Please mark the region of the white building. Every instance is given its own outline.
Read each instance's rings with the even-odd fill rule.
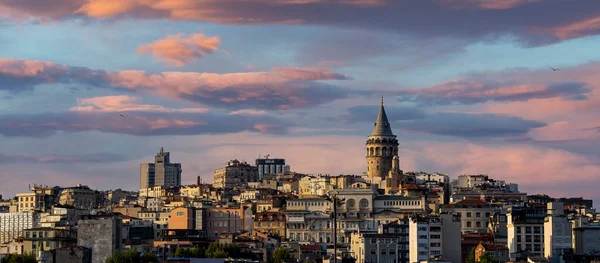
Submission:
[[[352,233],[351,240],[350,250],[356,261],[356,263],[399,263],[399,256],[401,248],[399,242],[400,238],[396,235],[389,234],[367,233]]]
[[[563,252],[572,248],[572,226],[565,215],[564,210],[563,203],[547,203],[548,211],[548,215],[545,219],[544,226],[544,255],[549,261],[549,263],[557,263],[564,262],[562,255]]]
[[[546,216],[546,211],[545,207],[513,207],[507,214],[507,247],[508,245],[511,260],[515,260],[518,254],[527,251],[532,256],[544,257],[544,220]]]
[[[412,217],[409,222],[409,262],[413,263],[437,257],[442,256],[442,222],[437,218],[424,218]]]
[[[0,243],[5,243],[10,242],[19,237],[22,237],[23,233],[23,230],[28,229],[35,228],[39,227],[40,217],[38,213],[30,211],[25,212],[0,213]]]

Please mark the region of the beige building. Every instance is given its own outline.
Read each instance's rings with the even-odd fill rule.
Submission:
[[[179,207],[171,210],[168,221],[168,229],[195,229],[195,213],[194,208]]]
[[[206,222],[206,229],[209,239],[217,240],[220,234],[229,233],[237,233],[243,231],[252,231],[253,225],[252,211],[250,207],[240,206],[242,207],[221,207],[207,208],[205,212],[205,217],[203,218]]]
[[[180,163],[170,163],[170,152],[164,152],[164,150],[161,146],[160,152],[155,155],[155,163],[144,163],[140,165],[140,189],[149,188],[156,186],[181,186],[181,177],[182,171]]]
[[[213,187],[218,188],[233,188],[237,186],[242,186],[247,185],[248,182],[258,182],[259,179],[258,174],[258,169],[245,162],[241,162],[237,160],[232,160],[227,163],[225,167],[214,170]]]
[[[299,197],[302,198],[316,197],[325,195],[329,193],[334,187],[331,183],[331,177],[326,175],[318,175],[316,176],[308,176],[302,177],[299,181],[298,185],[299,189]]]
[[[253,230],[258,231],[264,233],[269,233],[278,235],[281,237],[285,237],[286,233],[286,221],[284,213],[272,212],[260,212],[254,215],[254,225]]]
[[[487,233],[489,228],[488,224],[490,216],[495,209],[500,209],[502,208],[480,199],[465,199],[455,203],[442,206],[442,212],[454,212],[461,216],[461,231],[463,234],[474,233]]]
[[[78,185],[75,187],[67,188],[63,189],[60,195],[59,202],[60,204],[65,205],[72,206],[79,209],[91,209],[96,208],[97,204],[97,192],[84,185]]]

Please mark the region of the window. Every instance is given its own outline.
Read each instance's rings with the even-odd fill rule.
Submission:
[[[390,249],[389,252],[390,255],[395,255],[396,253],[397,252],[393,249]]]
[[[431,235],[430,238],[433,239],[439,239],[442,237],[439,235]]]
[[[476,212],[476,216],[477,218],[481,217],[481,216],[480,212]]]
[[[526,227],[526,229],[525,229],[527,234],[531,234],[532,232],[532,227]]]
[[[372,248],[371,251],[371,255],[375,255],[376,253],[376,249]]]
[[[479,227],[477,228],[481,227],[481,222],[477,221],[476,223],[476,227]]]
[[[517,242],[521,242],[522,240],[521,235],[518,235],[517,238]]]
[[[526,238],[526,242],[532,242],[532,236],[531,235],[527,235]]]
[[[181,217],[185,215],[185,212],[181,211],[178,211],[176,214],[177,217]]]
[[[516,227],[517,232],[516,230],[517,234],[521,234],[522,232],[522,228],[520,227]]]
[[[466,224],[467,226],[468,227],[472,227],[472,223],[469,221],[468,220]]]
[[[386,255],[387,254],[387,250],[386,249],[382,249],[381,251],[381,255]]]
[[[488,212],[486,212],[485,215],[486,218],[489,218],[490,217],[490,213]]]
[[[471,218],[472,217],[472,213],[471,212],[467,212],[467,218]]]

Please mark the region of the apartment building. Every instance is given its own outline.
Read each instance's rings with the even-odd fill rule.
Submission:
[[[405,249],[400,243],[400,239],[397,235],[381,233],[362,233],[354,232],[351,237],[350,251],[356,260],[356,263],[387,263],[408,262],[399,256]]]
[[[75,237],[75,233],[68,230],[63,229],[45,228],[34,228],[30,229],[24,230],[23,245],[23,252],[29,254],[38,255],[38,252],[43,251],[47,252],[59,248],[72,247],[77,244],[77,240]]]
[[[286,218],[285,214],[276,212],[260,212],[254,215],[254,225],[253,230],[264,233],[269,233],[277,235],[281,237],[286,237]]]
[[[36,212],[30,211],[25,212],[0,213],[0,243],[5,243],[10,242],[18,238],[23,236],[23,230],[39,227],[40,221],[40,214]]]
[[[221,234],[227,234],[238,233],[242,231],[252,231],[253,225],[252,211],[250,207],[244,206],[237,207],[218,207],[206,208],[204,214],[205,215],[203,224],[205,225],[207,234],[210,239],[214,240],[218,239]]]
[[[525,206],[523,207],[512,207],[507,214],[507,245],[509,249],[511,260],[515,260],[518,254],[527,251],[528,255],[541,257],[544,256],[544,222],[546,215],[546,206]]]
[[[247,163],[236,160],[232,160],[227,162],[225,167],[214,170],[213,181],[213,187],[218,188],[233,188],[237,186],[245,185],[249,182],[259,182],[258,168]]]
[[[63,189],[60,195],[59,200],[59,204],[65,205],[72,206],[79,209],[91,209],[96,208],[99,194],[97,191],[91,189],[87,186],[83,185],[78,185],[76,186]]]
[[[463,234],[472,233],[487,233],[489,227],[488,225],[491,214],[496,210],[500,209],[502,207],[480,199],[465,199],[455,203],[442,206],[442,212],[450,212],[457,213],[461,218],[461,231]]]

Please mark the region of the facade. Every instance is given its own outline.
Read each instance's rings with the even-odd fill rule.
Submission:
[[[195,208],[179,207],[170,211],[170,214],[168,220],[168,229],[195,229],[196,225],[195,220],[196,216],[195,215]]]
[[[205,213],[205,224],[208,237],[212,240],[217,240],[221,234],[227,234],[238,233],[242,231],[251,231],[253,226],[252,211],[250,207],[240,206],[242,207],[222,207],[206,208]]]
[[[407,262],[405,261],[399,261],[401,252],[403,248],[399,241],[400,239],[397,235],[389,234],[369,233],[365,234],[357,233],[352,233],[351,239],[350,250],[356,261],[356,263],[384,263]]]
[[[41,251],[47,252],[58,248],[62,248],[75,246],[77,242],[74,233],[69,230],[49,228],[32,228],[24,231],[23,244],[23,252],[26,253],[36,255]]]
[[[259,180],[257,167],[252,166],[245,162],[241,162],[237,160],[232,160],[227,163],[225,167],[218,169],[214,170],[213,183],[213,187],[218,188],[233,188],[237,186],[245,185],[249,182],[256,182]]]
[[[181,186],[181,177],[182,171],[180,163],[170,163],[170,152],[164,152],[164,150],[161,146],[160,152],[155,155],[155,163],[144,163],[140,165],[140,189],[145,189],[157,186],[162,186],[166,187],[171,186]]]
[[[261,180],[265,174],[280,174],[285,172],[289,172],[290,168],[289,166],[285,164],[285,159],[279,159],[277,158],[273,159],[269,159],[267,155],[265,158],[262,158],[256,159],[255,163],[258,170],[258,175]]]
[[[558,263],[563,262],[562,258],[562,254],[569,251],[572,247],[572,226],[568,219],[564,213],[563,203],[547,203],[548,213],[544,223],[544,256],[548,259],[550,263]]]
[[[600,224],[594,224],[585,226],[577,227],[573,229],[573,245],[576,254],[591,254],[600,251]]]
[[[490,203],[480,199],[465,199],[455,203],[442,206],[442,212],[454,212],[461,216],[461,231],[463,234],[472,233],[488,233],[488,228],[489,219],[496,206],[495,206]]]
[[[546,216],[546,208],[537,206],[529,206],[527,207],[512,207],[510,211],[507,214],[507,245],[509,249],[511,260],[515,260],[518,254],[527,251],[528,255],[541,257],[544,256],[544,220]]]
[[[398,156],[398,149],[399,143],[392,131],[391,126],[388,120],[383,104],[383,97],[382,99],[380,109],[377,119],[374,125],[374,128],[366,143],[366,148],[367,152],[366,156],[367,164],[367,177],[372,180],[372,182],[383,180],[392,169],[393,162],[393,158]]]
[[[277,235],[281,237],[285,237],[286,231],[286,218],[283,213],[273,212],[260,212],[254,215],[254,225],[253,230],[258,231],[264,233],[269,233]]]
[[[327,243],[331,243],[333,240],[332,232],[333,228],[333,221],[331,216],[332,210],[332,202],[324,198],[302,198],[295,200],[288,200],[285,212],[287,223],[287,229],[286,238],[291,241],[296,241],[302,244],[308,244],[312,242]],[[338,232],[338,240],[342,242],[342,236]]]
[[[77,245],[92,249],[92,263],[104,263],[109,256],[113,255],[115,251],[123,249],[122,241],[123,241],[122,231],[123,225],[122,215],[116,214],[112,214],[108,215],[83,216],[78,222],[77,237]]]
[[[485,253],[487,253],[492,257],[499,263],[505,263],[509,261],[509,251],[506,245],[500,244],[494,244],[480,243],[475,249],[475,258],[478,263],[480,261],[480,257]]]
[[[0,213],[0,243],[6,243],[14,241],[14,240],[23,236],[23,230],[39,227],[40,221],[40,217],[38,213],[31,211],[26,212]]]
[[[442,221],[433,219],[414,217],[409,220],[409,262],[419,262],[442,256]]]
[[[78,185],[76,187],[72,187],[63,189],[60,195],[59,200],[59,204],[65,205],[72,206],[79,209],[91,209],[96,208],[97,204],[97,192],[91,189],[88,186]]]

